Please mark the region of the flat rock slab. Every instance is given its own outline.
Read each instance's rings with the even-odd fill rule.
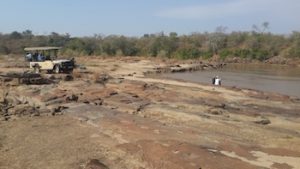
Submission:
[[[88,104],[82,103],[72,103],[68,104],[65,104],[63,105],[69,108],[63,111],[66,115],[69,115],[80,119],[81,120],[85,121],[92,120],[97,120],[102,118],[106,116],[114,116],[118,114],[119,112],[116,111],[105,107]]]

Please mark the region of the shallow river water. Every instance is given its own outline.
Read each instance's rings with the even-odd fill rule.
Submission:
[[[165,77],[193,82],[198,82],[202,83],[211,84],[212,78],[217,75],[222,79],[222,85],[225,86],[237,86],[235,87],[254,89],[264,91],[280,93],[286,95],[295,96],[300,98],[300,68],[291,67],[287,66],[274,65],[258,64],[228,64],[223,68],[218,70],[200,71],[194,72],[174,73],[164,74],[163,76]]]

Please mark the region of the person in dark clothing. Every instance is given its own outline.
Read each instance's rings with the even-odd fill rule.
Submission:
[[[216,76],[212,78],[212,83],[214,86],[215,83]]]

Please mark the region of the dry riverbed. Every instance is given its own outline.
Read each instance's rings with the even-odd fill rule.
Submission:
[[[235,168],[244,169],[262,169],[266,168],[281,169],[300,169],[300,99],[277,94],[234,88],[217,87],[187,82],[155,78],[154,73],[186,71],[215,68],[223,65],[198,62],[189,62],[181,63],[174,61],[153,60],[137,58],[117,58],[103,59],[102,58],[77,58],[77,63],[82,64],[71,76],[63,75],[42,75],[43,83],[19,84],[13,79],[6,79],[1,83],[0,142],[0,169],[46,168],[86,169],[90,168],[129,169],[229,169]],[[24,68],[13,68],[6,65],[13,64],[2,60],[0,71],[3,75],[10,71],[24,72]]]

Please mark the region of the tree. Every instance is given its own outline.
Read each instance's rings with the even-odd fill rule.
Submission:
[[[11,33],[10,36],[11,39],[21,39],[22,38],[22,34],[16,31],[15,31]]]
[[[298,32],[294,31],[290,38],[291,43],[291,47],[288,52],[289,57],[291,57],[296,58],[296,57],[300,58],[300,32]]]
[[[262,25],[262,29],[263,27],[262,32],[263,33],[267,30],[269,29],[269,22],[263,22]]]
[[[266,22],[266,21],[262,23],[260,28],[259,26],[258,26],[254,24],[252,27],[253,31],[253,32],[257,33],[261,33],[262,34],[266,32],[269,28],[269,24],[270,26],[269,22]]]
[[[268,32],[269,26],[269,22],[264,22],[259,26],[253,25],[253,31],[235,32],[227,33],[227,27],[221,26],[217,27],[215,31],[211,33],[205,32],[204,33],[196,32],[186,35],[179,35],[175,32],[170,32],[167,36],[162,32],[154,34],[146,34],[141,37],[134,37],[118,36],[114,35],[106,36],[99,34],[89,37],[72,37],[68,34],[61,34],[53,32],[48,35],[34,35],[31,30],[26,30],[20,33],[16,31],[6,34],[0,33],[0,54],[24,54],[23,48],[29,46],[63,46],[61,54],[68,55],[102,55],[113,56],[117,55],[132,56],[146,56],[163,57],[184,59],[197,58],[208,58],[214,55],[218,55],[224,59],[229,56],[262,60],[278,55],[289,57],[300,57],[300,32],[295,32],[289,36],[278,35]]]
[[[226,46],[226,41],[225,43],[226,37],[225,33],[227,29],[227,27],[220,26],[218,27],[217,27],[215,32],[211,33],[209,36],[209,42],[211,49],[214,54],[218,54],[218,51],[222,48]]]
[[[175,38],[179,35],[175,32],[170,32],[169,35],[169,37]]]
[[[26,30],[22,32],[23,37],[30,39],[34,36],[35,35],[33,35],[31,30]]]

